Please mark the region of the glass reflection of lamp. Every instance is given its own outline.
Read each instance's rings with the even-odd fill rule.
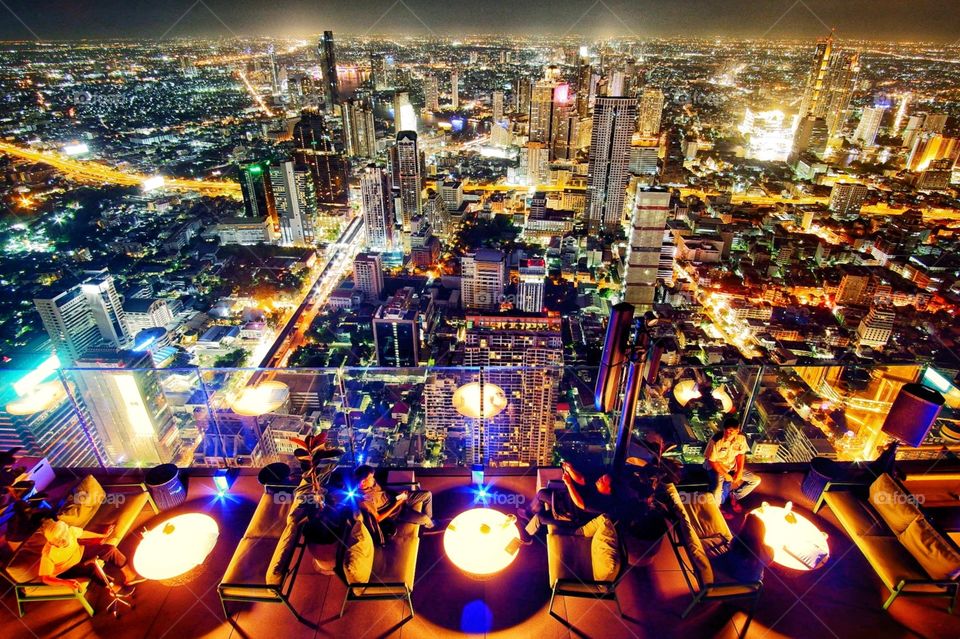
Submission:
[[[53,380],[39,384],[6,405],[6,412],[12,415],[25,416],[36,414],[50,409],[60,404],[66,397],[66,390],[61,382],[57,380]]]
[[[276,410],[286,402],[289,396],[289,387],[284,383],[277,381],[267,381],[258,385],[245,387],[229,405],[237,415],[258,417]]]
[[[482,368],[479,375],[479,381],[465,384],[455,390],[452,400],[452,405],[457,412],[467,418],[478,420],[479,428],[479,444],[473,465],[483,465],[484,460],[485,430],[485,419],[497,416],[506,408],[508,401],[503,389],[497,385],[485,381]]]

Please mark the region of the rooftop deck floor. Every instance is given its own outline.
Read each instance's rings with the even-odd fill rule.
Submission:
[[[292,603],[308,623],[301,623],[282,604],[231,604],[231,621],[224,621],[216,587],[262,491],[253,476],[240,476],[227,498],[217,498],[210,478],[192,477],[189,481],[188,501],[181,509],[208,513],[220,523],[220,537],[202,572],[188,584],[172,588],[152,581],[137,586],[134,608],[117,620],[102,612],[91,618],[74,602],[47,602],[28,604],[24,618],[17,618],[15,598],[5,583],[0,604],[0,636],[133,639],[329,637],[374,638],[472,637],[607,638],[736,637],[746,615],[737,605],[701,604],[683,621],[679,616],[691,599],[669,544],[660,544],[650,564],[630,568],[617,591],[626,617],[620,618],[612,602],[561,598],[556,608],[572,625],[566,627],[546,613],[549,601],[546,550],[542,541],[523,548],[514,563],[492,579],[477,582],[459,573],[442,552],[442,534],[423,537],[413,598],[416,617],[401,626],[405,605],[395,601],[351,602],[342,620],[337,618],[346,588],[337,578],[316,574],[307,554],[293,590]],[[767,570],[762,598],[749,633],[749,638],[816,637],[926,638],[960,638],[960,613],[946,614],[946,599],[898,599],[888,612],[880,609],[887,593],[859,551],[838,528],[827,508],[814,518],[829,535],[832,555],[826,567],[804,574],[774,566]],[[801,474],[768,474],[746,505],[793,500],[799,511],[808,512],[812,504],[800,494]],[[423,487],[434,491],[436,517],[448,519],[465,508],[468,498],[466,477],[423,477]],[[498,490],[531,497],[536,487],[532,475],[494,478]],[[99,611],[105,606],[105,596],[98,588],[88,596]]]

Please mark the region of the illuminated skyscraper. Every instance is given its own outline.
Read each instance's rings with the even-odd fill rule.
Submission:
[[[435,75],[432,74],[425,76],[423,85],[425,98],[425,107],[427,111],[432,112],[440,111],[439,94],[439,83],[438,79]]]
[[[854,142],[859,142],[865,147],[870,147],[874,146],[875,142],[886,107],[865,107],[863,111],[860,121],[853,137]]]
[[[496,249],[482,248],[473,253],[467,254],[461,257],[461,303],[465,309],[499,310],[506,282],[506,267],[503,253]]]
[[[658,88],[645,88],[642,94],[639,105],[639,112],[637,124],[637,131],[641,136],[648,137],[655,137],[660,135],[662,115],[664,105],[664,93]]]
[[[417,120],[415,111],[410,101],[408,91],[397,90],[394,94],[394,125],[396,134],[402,131],[416,131],[417,127]]]
[[[614,97],[599,97],[595,100],[589,158],[586,214],[589,232],[597,232],[601,230],[612,231],[620,227],[622,220],[630,154],[630,146],[636,118],[636,100],[632,98]]]
[[[270,176],[271,188],[280,226],[280,240],[283,245],[307,246],[314,242],[314,221],[317,209],[317,203],[313,180],[307,167],[295,165],[292,161],[285,161],[270,167]]]
[[[264,162],[250,164],[239,168],[241,189],[246,217],[261,219],[265,217],[275,217],[275,212],[272,205],[272,196],[269,185],[268,163]]]
[[[372,164],[366,167],[360,177],[361,208],[366,236],[366,247],[372,251],[390,251],[394,249],[394,236],[395,218],[392,191],[392,181],[389,172]]]
[[[907,166],[910,171],[920,172],[926,170],[934,160],[948,160],[951,168],[955,165],[960,157],[960,138],[952,138],[936,133],[925,132],[916,137],[907,162]]]
[[[504,115],[504,93],[500,90],[494,90],[491,98],[492,106],[492,114],[494,122],[498,122],[502,120]]]
[[[355,290],[363,291],[366,301],[378,301],[381,296],[384,284],[382,260],[379,254],[373,253],[360,253],[354,260],[354,272],[353,277]]]
[[[459,76],[457,71],[452,71],[450,75],[451,91],[451,109],[455,110],[459,109]]]
[[[632,216],[630,240],[626,256],[626,270],[623,301],[634,305],[639,313],[651,310],[654,301],[659,267],[663,248],[664,232],[670,206],[671,193],[664,189],[637,190]]]
[[[800,119],[793,141],[791,157],[796,158],[804,153],[809,152],[819,157],[824,155],[829,142],[829,133],[825,119],[809,115]]]
[[[318,45],[318,52],[321,63],[321,71],[324,82],[324,102],[327,112],[331,113],[335,105],[339,103],[339,86],[337,72],[334,43],[332,31],[324,31],[323,35]]]
[[[113,277],[107,270],[103,270],[87,273],[88,277],[80,285],[81,290],[86,298],[88,307],[91,311],[101,334],[107,342],[119,348],[127,348],[133,344],[133,336],[130,332],[120,298],[116,290]]]
[[[883,348],[891,338],[896,315],[892,310],[880,309],[874,305],[860,323],[856,331],[858,344],[862,347],[877,348]]]
[[[863,203],[868,193],[868,187],[862,184],[839,182],[832,187],[829,207],[838,217],[855,217],[859,215]]]
[[[831,138],[838,134],[845,121],[850,102],[859,74],[859,53],[835,50],[832,36],[819,41],[809,74],[800,110],[801,117],[811,115],[825,120]]]
[[[519,281],[516,307],[521,311],[533,313],[539,313],[543,311],[544,305],[544,294],[546,274],[546,262],[541,258],[534,259],[521,259],[519,265]]]
[[[412,219],[420,214],[421,204],[422,179],[421,174],[421,160],[416,132],[405,130],[398,133],[396,137],[396,144],[391,150],[392,169],[396,186],[400,189],[401,210],[400,217],[405,232],[410,232]]]
[[[404,287],[377,309],[372,320],[372,327],[379,366],[396,367],[413,367],[419,365],[420,349],[420,332],[418,324],[419,300],[412,287]]]
[[[373,110],[366,100],[350,99],[343,104],[343,125],[346,148],[348,156],[369,159],[376,157],[376,137]]]
[[[515,91],[516,103],[516,113],[528,114],[529,112],[534,82],[532,78],[524,77],[517,78]]]
[[[337,150],[333,135],[323,115],[312,113],[304,113],[294,127],[293,132],[294,149],[293,154],[294,162],[299,166],[306,167],[313,180],[313,188],[317,203],[346,203],[348,192],[347,185],[348,163],[342,153]]]

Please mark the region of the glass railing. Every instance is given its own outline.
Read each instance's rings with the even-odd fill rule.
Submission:
[[[605,464],[613,460],[620,408],[604,414],[594,407],[595,368],[441,368],[238,369],[224,368],[104,368],[58,369],[42,379],[32,371],[0,370],[0,449],[21,447],[21,454],[46,457],[54,467],[148,467],[171,461],[182,467],[258,467],[279,461],[295,466],[296,438],[323,433],[329,443],[343,450],[342,462],[391,467],[468,468],[475,464],[502,468],[553,465],[563,459],[590,464]],[[751,445],[751,462],[805,462],[818,455],[846,461],[873,459],[887,439],[881,428],[903,384],[919,382],[944,394],[947,404],[920,447],[900,447],[900,457],[929,458],[960,452],[960,431],[957,420],[960,392],[951,382],[952,374],[924,365],[688,366],[668,364],[642,389],[634,427],[633,446],[653,432],[674,448],[668,453],[689,464],[702,463],[705,445],[723,420],[732,417],[741,423]]]

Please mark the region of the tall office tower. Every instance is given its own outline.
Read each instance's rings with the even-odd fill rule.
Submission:
[[[430,225],[433,231],[437,236],[446,240],[451,230],[449,220],[449,209],[444,199],[438,191],[429,191],[423,209],[423,213]]]
[[[529,115],[530,103],[533,90],[534,82],[533,78],[524,76],[517,79],[515,86],[515,112],[521,114]]]
[[[332,31],[324,31],[323,35],[318,45],[318,52],[321,62],[320,66],[324,84],[324,102],[327,113],[332,113],[334,106],[339,103],[339,87],[336,63],[334,43]]]
[[[960,156],[960,139],[944,137],[943,134],[924,132],[916,137],[907,161],[907,167],[910,171],[919,172],[925,171],[932,162],[945,159],[950,161],[951,169]]]
[[[606,95],[612,97],[622,97],[626,95],[625,90],[625,74],[620,70],[613,70],[607,78]]]
[[[67,289],[49,293],[33,300],[56,353],[64,367],[72,366],[79,357],[99,343],[102,337],[95,319],[87,303],[87,299],[78,285]]]
[[[295,165],[293,161],[284,161],[270,167],[270,182],[280,227],[280,242],[285,245],[305,246],[314,243],[314,219],[317,209],[317,201],[313,181],[308,167]]]
[[[304,113],[293,128],[293,158],[296,165],[306,167],[312,179],[315,198],[318,203],[346,203],[348,192],[347,176],[349,171],[349,165],[343,154],[336,150],[333,133],[327,125],[325,117],[314,113]]]
[[[446,206],[447,210],[456,211],[462,206],[464,199],[463,182],[459,180],[449,179],[445,179],[440,183],[439,188],[440,195]]]
[[[628,178],[627,170],[630,157],[630,146],[636,118],[636,100],[632,98],[598,97],[595,101],[592,122],[592,130],[589,160],[586,210],[588,229],[592,234],[601,230],[614,231],[622,225],[625,194]]]
[[[461,303],[465,309],[499,310],[506,282],[506,268],[504,254],[499,250],[495,249],[481,248],[474,253],[470,253],[461,257]]]
[[[361,209],[366,235],[366,248],[372,251],[391,251],[395,248],[394,235],[395,220],[392,179],[389,172],[372,164],[366,167],[360,176]]]
[[[664,93],[658,88],[645,88],[642,94],[639,105],[639,112],[637,124],[637,131],[641,136],[648,137],[654,137],[659,136],[661,128],[661,123],[664,104]]]
[[[91,312],[102,336],[109,343],[118,348],[127,348],[133,345],[133,336],[130,332],[119,295],[116,290],[113,277],[107,270],[86,272],[87,277],[79,286],[86,299],[87,305]]]
[[[569,119],[572,109],[569,98],[569,84],[560,84],[550,79],[542,79],[535,84],[530,100],[528,141],[537,142],[548,145],[553,160],[554,148],[558,142],[562,143],[564,149],[569,148],[570,128]],[[565,126],[565,136],[557,135],[562,122]]]
[[[363,292],[367,301],[379,301],[382,293],[384,284],[382,260],[380,255],[375,253],[360,253],[355,257],[353,276],[355,290]]]
[[[386,60],[386,56],[378,54],[373,54],[370,59],[371,75],[371,80],[374,90],[380,91],[385,90],[389,87],[389,83],[387,75]]]
[[[808,115],[825,119],[830,137],[834,137],[845,122],[846,114],[859,73],[859,53],[838,51],[834,49],[833,36],[827,38],[819,41],[809,74],[800,110],[801,117]]]
[[[576,86],[576,99],[575,106],[577,114],[580,118],[586,118],[589,114],[591,91],[591,82],[593,73],[593,69],[589,62],[589,58],[582,51],[578,62]]]
[[[372,327],[379,366],[400,367],[416,367],[419,363],[421,341],[418,320],[420,301],[411,287],[405,287],[396,293],[377,309],[372,320]]]
[[[111,349],[93,349],[77,362],[78,368],[89,368],[98,370],[75,370],[70,373],[82,404],[89,413],[88,428],[96,429],[96,437],[102,441],[108,463],[113,466],[150,466],[175,461],[180,445],[175,419],[163,391],[149,352],[139,352]]]
[[[455,110],[459,109],[459,76],[457,71],[452,71],[450,75],[451,93],[451,104],[450,102],[451,109]]]
[[[503,120],[504,112],[504,92],[501,90],[494,90],[491,98],[492,106],[492,114],[494,122],[499,122]]]
[[[857,328],[857,340],[860,347],[883,348],[891,338],[896,316],[892,310],[881,309],[877,307],[871,307],[868,313],[861,321]]]
[[[373,109],[366,100],[352,99],[345,102],[343,106],[343,125],[347,154],[352,157],[371,159],[376,156],[377,148]]]
[[[791,153],[791,157],[795,159],[808,152],[820,157],[826,152],[829,140],[829,131],[825,119],[809,115],[800,119],[794,138]]]
[[[546,262],[541,258],[534,259],[521,259],[519,263],[519,279],[517,301],[516,307],[523,312],[538,313],[542,312],[544,307],[544,295],[546,272]]]
[[[465,423],[471,435],[467,440],[467,458],[473,462],[493,466],[545,465],[552,459],[555,436],[555,427],[558,392],[563,362],[563,347],[560,318],[533,318],[468,316],[464,347],[464,367],[484,367],[484,381],[499,386],[507,397],[507,406],[498,416],[485,419],[468,419]]]
[[[864,267],[848,267],[848,271],[844,273],[835,296],[835,301],[837,305],[862,304],[866,298],[872,279],[870,271]]]
[[[654,301],[665,228],[670,206],[671,193],[665,189],[637,190],[632,216],[632,227],[628,249],[626,255],[626,270],[623,301],[634,305],[639,313],[652,309]]]
[[[886,109],[885,107],[865,107],[863,111],[860,121],[853,137],[854,142],[859,142],[865,147],[873,147],[879,130],[882,119]]]
[[[859,215],[863,203],[866,198],[868,191],[868,187],[862,184],[839,182],[832,187],[829,208],[832,211],[839,217],[855,217]]]
[[[569,160],[575,160],[579,146],[579,126],[580,120],[569,103],[558,103],[554,112],[554,122],[551,155],[552,159]]]
[[[639,176],[656,176],[658,169],[658,161],[659,143],[653,139],[648,138],[639,141],[631,145],[629,169],[630,173]]]
[[[411,227],[411,220],[421,213],[421,193],[422,189],[421,166],[421,160],[416,132],[406,130],[398,133],[396,137],[396,145],[391,149],[392,169],[396,185],[400,191],[401,209],[399,217],[402,222],[403,230],[409,234]]]
[[[423,87],[425,98],[425,107],[427,111],[432,112],[440,111],[439,94],[440,96],[438,79],[435,75],[431,74],[424,77]]]
[[[244,209],[246,217],[261,219],[265,217],[276,217],[272,205],[272,195],[269,186],[268,162],[258,162],[239,167],[241,191],[244,203]]]
[[[408,91],[397,90],[394,94],[394,121],[395,133],[399,133],[402,131],[416,131],[417,127],[417,120],[415,111],[410,101]]]
[[[537,142],[528,142],[520,151],[520,175],[524,177],[528,185],[533,186],[547,184],[549,180],[549,160],[550,150],[545,143]]]

